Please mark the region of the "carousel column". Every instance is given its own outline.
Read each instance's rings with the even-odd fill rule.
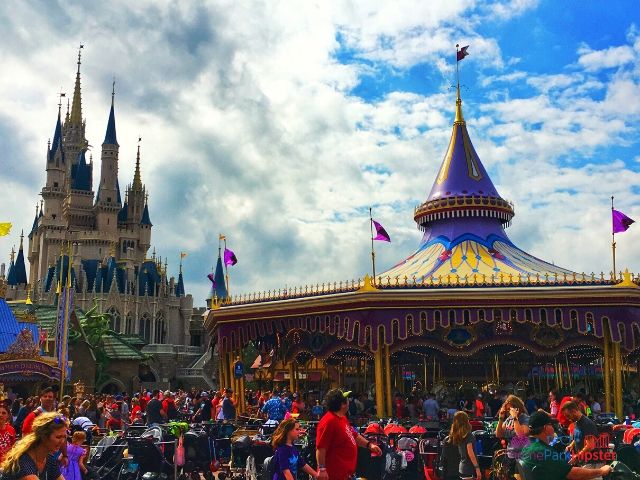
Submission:
[[[289,362],[288,366],[289,374],[289,389],[291,393],[295,392],[295,376],[294,361],[293,359]]]
[[[220,388],[225,388],[230,386],[229,377],[229,370],[227,362],[228,355],[226,351],[220,352],[220,375],[222,379],[221,381]]]
[[[611,395],[611,375],[610,377],[611,365],[610,342],[609,338],[608,325],[604,325],[603,350],[603,362],[602,371],[604,387],[605,405],[605,412],[612,412]]]
[[[376,413],[379,418],[383,418],[385,409],[384,398],[384,392],[383,359],[383,349],[382,345],[378,345],[378,350],[374,352],[374,364],[375,386]]]
[[[386,416],[391,417],[393,412],[392,409],[392,400],[391,377],[391,367],[390,358],[391,356],[389,346],[383,343],[384,354],[385,368],[385,386],[386,408]]]
[[[239,395],[241,410],[243,414],[246,410],[245,387],[244,371],[243,354],[243,349],[239,347],[237,354],[237,358],[243,365],[242,376],[239,377],[237,382],[238,384]]]
[[[225,384],[226,381],[224,377],[225,377],[224,370],[225,370],[224,365],[224,354],[221,348],[219,351],[218,349],[218,386],[219,388],[223,388]]]
[[[227,354],[227,363],[229,375],[229,387],[233,390],[236,400],[238,407],[239,405],[238,387],[234,373],[234,352],[233,350]]]
[[[616,342],[612,342],[613,361],[614,375],[614,392],[613,390],[614,398],[614,406],[616,415],[619,419],[623,419],[623,400],[622,377],[622,367],[621,344]]]

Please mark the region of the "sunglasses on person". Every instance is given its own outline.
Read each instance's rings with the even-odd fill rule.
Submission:
[[[66,417],[67,416],[61,415],[60,416],[56,416],[53,420],[54,423],[59,424],[66,424],[68,421]]]

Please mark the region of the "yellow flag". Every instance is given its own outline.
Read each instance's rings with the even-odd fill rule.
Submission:
[[[0,223],[0,236],[5,236],[9,234],[12,227],[12,223]]]
[[[183,258],[187,256],[188,255],[187,252],[181,252],[180,254],[180,258]]]

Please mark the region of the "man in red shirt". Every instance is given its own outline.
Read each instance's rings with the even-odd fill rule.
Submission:
[[[316,456],[319,473],[318,480],[348,480],[355,473],[357,458],[357,446],[366,448],[376,455],[381,455],[381,449],[376,445],[368,441],[355,430],[349,423],[347,418],[348,400],[340,389],[333,389],[326,394],[325,401],[325,407],[327,412],[320,421],[317,428],[316,449]]]
[[[40,405],[26,416],[23,422],[21,430],[23,437],[31,432],[33,423],[36,417],[41,414],[55,411],[55,398],[53,390],[49,387],[42,389],[40,396]]]

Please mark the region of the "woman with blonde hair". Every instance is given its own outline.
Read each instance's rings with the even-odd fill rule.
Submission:
[[[18,441],[6,455],[4,460],[0,466],[2,480],[64,480],[55,454],[59,451],[66,441],[68,423],[66,418],[58,413],[52,412],[41,414],[35,418],[31,432]]]
[[[449,435],[446,440],[450,444],[457,446],[460,459],[458,470],[460,478],[481,480],[482,475],[474,448],[474,437],[470,430],[472,430],[467,412],[462,411],[457,411],[454,416]]]

